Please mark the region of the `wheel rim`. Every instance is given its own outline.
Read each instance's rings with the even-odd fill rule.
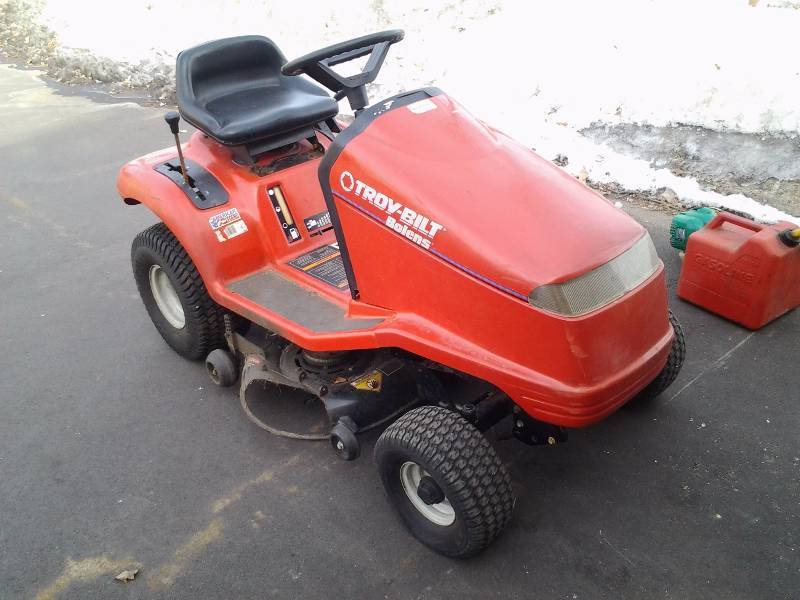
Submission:
[[[206,365],[208,374],[211,379],[215,384],[219,384],[221,382],[218,370],[208,361]]]
[[[155,264],[150,267],[149,274],[149,281],[152,294],[157,306],[164,317],[170,325],[177,329],[182,329],[185,325],[185,316],[183,308],[177,293],[166,272],[160,265]]]
[[[415,509],[427,519],[433,523],[440,526],[450,526],[455,520],[455,512],[450,502],[446,497],[442,502],[429,505],[424,502],[419,496],[417,491],[422,478],[429,475],[421,466],[416,463],[411,461],[407,461],[400,467],[400,478],[402,486],[405,492]]]

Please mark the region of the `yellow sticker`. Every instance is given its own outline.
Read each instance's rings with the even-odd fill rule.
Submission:
[[[355,388],[364,391],[381,392],[382,380],[383,374],[379,371],[373,371],[373,372],[366,374],[351,382],[351,385]]]

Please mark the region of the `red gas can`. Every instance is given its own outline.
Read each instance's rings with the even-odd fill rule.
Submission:
[[[800,247],[793,247],[781,241],[779,233],[798,227],[787,222],[770,225],[763,225],[729,213],[721,212],[703,228],[689,237],[677,292],[679,297],[754,330],[759,328],[800,304]]]

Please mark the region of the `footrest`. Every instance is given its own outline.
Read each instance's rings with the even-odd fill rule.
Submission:
[[[307,329],[317,333],[331,333],[369,329],[382,323],[383,318],[348,319],[342,306],[328,300],[320,294],[304,288],[277,271],[263,271],[229,284],[229,290],[260,306],[269,312],[273,312]]]

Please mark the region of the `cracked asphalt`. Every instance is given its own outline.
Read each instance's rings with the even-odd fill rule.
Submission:
[[[0,598],[424,598],[675,598],[800,599],[800,436],[798,339],[800,310],[753,334],[673,297],[681,260],[667,245],[668,215],[631,206],[626,208],[651,231],[668,272],[673,307],[686,331],[688,358],[680,377],[656,404],[622,411],[593,428],[572,433],[569,443],[551,448],[529,448],[510,440],[497,446],[511,473],[518,500],[512,525],[490,550],[466,562],[447,560],[418,545],[401,527],[386,502],[369,456],[377,433],[365,436],[361,461],[340,462],[325,444],[279,440],[254,427],[242,414],[234,391],[212,387],[201,364],[183,361],[162,342],[140,303],[130,271],[129,246],[135,234],[155,221],[145,208],[123,206],[115,191],[116,172],[124,161],[171,143],[160,111],[127,104],[98,105],[80,96],[58,96],[33,74],[0,66],[0,345]],[[129,584],[113,580],[121,570],[139,568],[139,575]]]

